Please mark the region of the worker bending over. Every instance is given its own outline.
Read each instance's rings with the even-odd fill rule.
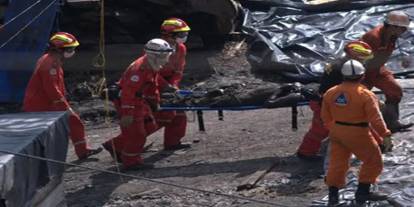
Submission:
[[[387,15],[383,24],[376,27],[362,36],[361,40],[369,44],[372,49],[374,57],[366,63],[366,77],[363,83],[370,89],[376,87],[381,90],[382,90],[385,95],[385,105],[383,111],[383,116],[388,128],[393,132],[397,132],[411,127],[413,123],[402,124],[399,120],[399,104],[402,98],[403,94],[402,88],[396,81],[392,73],[385,65],[396,47],[398,47],[398,38],[408,29],[410,22],[409,16],[402,11],[390,11]],[[410,65],[408,59],[403,59],[402,66],[407,67]]]

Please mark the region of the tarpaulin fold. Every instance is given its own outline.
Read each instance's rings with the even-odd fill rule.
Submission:
[[[67,153],[69,127],[67,122],[68,116],[65,112],[38,112],[36,113],[26,113],[6,114],[0,115],[0,150],[1,150],[43,157],[50,159],[61,161],[65,161]],[[33,206],[32,199],[35,194],[37,189],[45,185],[52,179],[61,177],[64,171],[64,166],[56,164],[14,155],[0,153],[0,198],[6,200],[6,207],[29,207]]]
[[[378,25],[382,24],[385,14],[392,10],[403,10],[409,15],[414,14],[414,3],[407,3],[408,1],[405,3],[388,5],[382,5],[377,2],[375,6],[345,11],[332,11],[333,9],[325,9],[318,12],[314,11],[308,12],[297,6],[295,7],[281,3],[273,3],[267,12],[245,10],[245,14],[242,31],[252,37],[247,54],[247,58],[252,66],[253,72],[261,72],[281,75],[292,81],[297,81],[302,83],[306,83],[316,81],[323,71],[325,64],[341,55],[343,50],[343,46],[349,41],[359,39],[364,33]],[[387,64],[393,71],[401,71],[402,69],[400,64],[402,56],[413,56],[414,52],[413,41],[414,43],[413,22],[409,30],[401,36],[398,41],[399,49],[396,49]]]

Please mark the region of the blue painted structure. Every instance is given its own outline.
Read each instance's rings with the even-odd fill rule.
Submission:
[[[18,103],[22,102],[26,86],[35,67],[37,59],[40,57],[47,47],[48,38],[53,30],[54,32],[56,27],[56,19],[60,6],[60,0],[10,0],[4,16],[4,26],[0,31],[0,102],[14,103]]]

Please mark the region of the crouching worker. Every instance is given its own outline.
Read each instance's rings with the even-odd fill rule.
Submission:
[[[326,182],[329,188],[329,202],[328,206],[336,206],[339,202],[338,190],[345,185],[346,174],[349,168],[349,160],[352,153],[363,162],[359,174],[359,184],[355,196],[356,204],[363,204],[367,201],[375,201],[386,200],[387,196],[383,194],[370,192],[370,186],[375,183],[383,168],[383,163],[380,148],[378,144],[375,140],[370,130],[370,126],[383,138],[384,146],[388,152],[392,146],[390,134],[392,133],[387,128],[381,115],[377,99],[375,95],[360,83],[365,73],[365,68],[360,62],[353,60],[346,61],[341,70],[344,79],[343,83],[328,90],[324,95],[322,104],[321,115],[323,122],[329,130],[329,135],[331,143],[330,158]]]
[[[75,149],[76,154],[80,160],[87,158],[102,151],[102,148],[93,149],[88,146],[83,125],[78,114],[76,114],[65,97],[64,73],[63,71],[62,64],[63,60],[72,57],[75,53],[75,48],[80,44],[73,35],[63,32],[58,32],[51,37],[49,41],[49,49],[38,61],[36,67],[28,84],[25,94],[23,106],[23,110],[27,112],[54,111],[70,111],[69,121],[70,133],[70,138]]]
[[[174,49],[174,51],[169,59],[169,61],[160,72],[158,79],[159,87],[160,91],[174,91],[178,90],[180,81],[182,80],[185,66],[185,61],[187,50],[184,44],[187,38],[190,28],[183,20],[176,18],[169,18],[162,23],[161,28],[161,38],[168,42]],[[164,150],[174,150],[183,149],[191,147],[189,144],[182,143],[181,139],[185,136],[187,124],[187,118],[184,111],[160,111],[153,114],[160,128],[164,127]]]
[[[115,152],[121,152],[121,159],[124,166],[123,170],[136,170],[153,168],[153,165],[144,163],[140,155],[144,147],[149,132],[153,132],[157,126],[153,117],[153,112],[158,109],[160,99],[157,82],[158,71],[167,63],[173,50],[167,42],[161,39],[153,39],[146,43],[144,50],[145,54],[133,62],[127,69],[122,76],[120,82],[121,91],[120,102],[120,123],[122,135],[114,139],[121,139],[121,145],[115,145]],[[119,141],[114,140],[114,143],[118,143]]]

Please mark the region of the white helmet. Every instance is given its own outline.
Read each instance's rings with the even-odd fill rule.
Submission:
[[[161,39],[155,38],[157,39],[152,39],[146,43],[145,47],[144,45],[144,50],[146,54],[147,58],[147,60],[152,69],[156,71],[160,70],[164,65],[168,63],[170,55],[172,54],[173,50],[169,43],[162,39]]]
[[[351,79],[356,79],[362,76],[365,72],[365,68],[362,63],[356,60],[348,60],[348,61],[344,63],[342,67],[341,72],[344,77],[344,78]]]
[[[386,24],[402,27],[408,28],[410,23],[410,19],[408,15],[404,12],[402,11],[398,11],[398,10],[396,11],[392,11],[387,14],[385,21]]]
[[[144,49],[146,53],[158,54],[165,53],[169,53],[173,52],[173,50],[169,43],[162,39],[156,38],[154,39],[152,39],[145,44]]]

